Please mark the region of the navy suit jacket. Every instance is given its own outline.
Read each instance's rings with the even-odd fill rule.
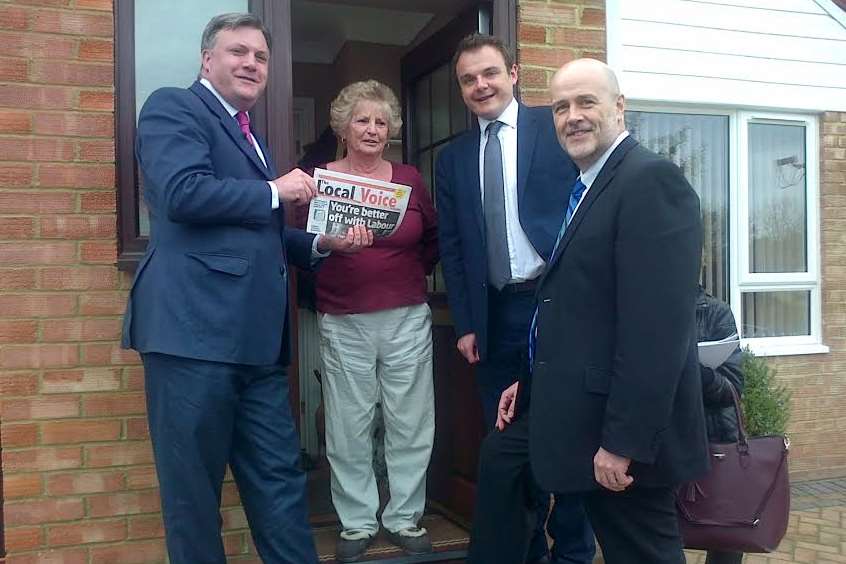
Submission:
[[[271,193],[267,181],[277,177],[267,146],[256,137],[268,164],[267,168],[218,99],[197,81],[189,89],[163,88],[151,94],[140,114],[135,148],[143,181],[144,198],[150,211],[151,231],[147,250],[137,269],[124,320],[123,346],[144,353],[153,352],[203,360],[254,365],[268,365],[289,360],[287,259],[303,267],[310,266],[312,235],[284,227],[284,209],[271,210]]]
[[[534,475],[545,490],[558,492],[583,491],[599,487],[594,477],[593,458],[600,445],[612,453],[632,459],[630,470],[635,486],[668,486],[696,478],[707,470],[708,457],[697,350],[695,315],[702,240],[699,200],[677,166],[640,146],[629,136],[614,150],[579,206],[538,286],[538,336],[528,409],[530,416],[530,457]]]
[[[488,312],[487,259],[484,222],[479,173],[479,155],[480,133],[477,120],[475,126],[454,140],[440,152],[436,165],[436,189],[441,259],[451,313],[457,337],[475,332],[480,356],[483,361],[487,356]],[[518,111],[517,130],[517,187],[520,224],[537,253],[544,259],[548,259],[563,220],[570,191],[579,173],[575,166],[560,146],[556,136],[551,112],[548,107],[528,107],[521,104]]]

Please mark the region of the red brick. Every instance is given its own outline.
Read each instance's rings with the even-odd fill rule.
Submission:
[[[574,25],[577,20],[577,8],[572,6],[552,4],[547,4],[544,2],[537,2],[521,1],[519,4],[519,18],[520,22],[527,22],[543,24],[544,25],[552,23],[559,25]]]
[[[113,62],[114,48],[114,43],[110,40],[88,39],[83,39],[80,43],[78,56],[82,60],[106,62]]]
[[[36,553],[22,554],[12,554],[7,557],[6,564],[88,564],[88,549],[66,549],[68,548],[57,551],[44,551]]]
[[[160,510],[160,504],[158,492],[132,492],[92,496],[88,498],[89,516],[94,517],[109,517],[123,515],[131,515],[156,512]]]
[[[6,500],[30,498],[40,496],[43,490],[43,485],[42,474],[8,474],[3,477],[3,495]]]
[[[116,193],[104,191],[98,192],[89,192],[80,194],[80,210],[84,213],[116,212]]]
[[[74,92],[72,88],[57,86],[39,86],[15,84],[0,84],[0,106],[6,106],[21,109],[48,109],[56,111],[73,108],[74,98]]]
[[[61,7],[68,7],[71,0],[15,0],[16,3],[21,4],[31,5],[38,6]]]
[[[88,521],[77,523],[51,526],[47,528],[47,541],[50,546],[65,546],[95,543],[120,541],[126,539],[127,527],[125,520],[117,521]]]
[[[67,315],[74,314],[76,307],[76,297],[68,294],[49,294],[45,293],[25,294],[6,294],[0,294],[0,309],[6,317],[45,317]]]
[[[242,529],[248,527],[248,523],[243,508],[239,507],[227,509],[221,511],[222,525],[223,530],[229,530]]]
[[[12,32],[0,32],[0,56],[8,56],[28,58],[51,59],[68,59],[74,57],[76,53],[76,40],[69,38],[52,36],[36,35],[28,33]]]
[[[128,521],[128,539],[132,540],[156,538],[162,538],[164,535],[164,531],[162,519],[161,515],[154,515],[148,516],[129,517]]]
[[[163,562],[165,558],[165,548],[163,540],[155,540],[142,542],[122,543],[117,545],[98,547],[92,547],[91,552],[91,564],[112,564],[118,562],[122,564],[148,564],[154,562]]]
[[[105,416],[140,415],[146,413],[146,407],[145,396],[143,393],[133,392],[132,393],[114,394],[107,394],[89,395],[84,397],[83,406],[83,414],[90,417]]]
[[[149,433],[148,423],[146,418],[130,418],[126,420],[126,436],[127,440],[146,440],[150,438]]]
[[[114,111],[114,93],[110,91],[81,91],[79,95],[79,107],[82,110],[109,111]]]
[[[223,484],[221,492],[221,507],[232,507],[240,505],[240,497],[237,485],[233,482],[227,482]]]
[[[114,137],[114,115],[109,113],[77,113],[63,112],[61,113],[37,113],[34,118],[33,131],[37,134],[67,136],[96,137]]]
[[[5,448],[30,447],[36,446],[38,442],[38,425],[35,423],[13,424],[5,423],[0,428],[0,436],[2,436],[2,443]]]
[[[67,499],[49,499],[7,503],[5,506],[6,524],[11,526],[20,525],[33,525],[51,522],[65,521],[82,518],[84,514],[82,499],[69,498]]]
[[[29,133],[32,129],[32,123],[31,114],[24,112],[20,112],[4,109],[0,109],[0,133],[6,134],[9,133]]]
[[[33,218],[17,217],[5,217],[0,220],[0,239],[32,239],[35,235],[35,221]]]
[[[115,145],[113,140],[101,140],[87,141],[79,141],[79,159],[83,161],[108,162],[115,162],[116,158],[115,149]]]
[[[42,532],[40,527],[17,527],[5,529],[5,549],[11,553],[36,550],[42,546]]]
[[[19,30],[25,30],[29,29],[29,11],[23,8],[6,5],[0,5],[0,28],[4,29]]]
[[[606,24],[606,18],[605,11],[600,9],[584,8],[582,11],[580,22],[582,26],[598,27],[605,28]]]
[[[5,188],[28,187],[33,184],[33,166],[28,164],[14,164],[0,163],[0,185]]]
[[[105,343],[92,343],[82,345],[82,353],[86,365],[111,366],[133,364],[140,364],[140,356],[133,350],[123,349],[116,343],[111,344]]]
[[[51,267],[42,270],[40,288],[62,290],[71,289],[75,290],[106,289],[114,289],[117,285],[117,271],[112,267]]]
[[[227,533],[223,535],[224,553],[228,556],[236,555],[243,552],[245,543],[245,535],[243,532]]]
[[[6,137],[0,139],[0,160],[13,161],[73,161],[75,148],[72,142],[63,139]]]
[[[59,371],[48,371],[42,376],[41,392],[45,394],[62,393],[73,393],[107,391],[118,391],[121,386],[121,369],[103,367],[101,368],[87,368]]]
[[[137,366],[135,367],[129,367],[125,369],[126,375],[126,389],[129,391],[142,391],[145,389],[144,382],[144,371],[142,366]]]
[[[519,26],[519,38],[520,44],[529,43],[538,43],[542,44],[546,42],[546,28],[540,25],[520,24]]]
[[[147,467],[133,468],[127,469],[127,487],[131,490],[143,490],[158,487],[158,483],[155,468],[151,466]]]
[[[55,61],[37,60],[32,63],[30,75],[31,82],[53,84],[64,84],[80,86],[111,86],[114,82],[114,67],[110,65],[83,63],[77,63],[65,61]],[[2,73],[2,64],[0,64],[0,73]]]
[[[79,9],[95,10],[99,10],[111,12],[113,8],[113,4],[112,0],[76,0],[76,7]]]
[[[520,70],[520,80],[522,88],[546,88],[548,85],[548,77],[549,71],[531,67],[522,67]]]
[[[77,240],[84,239],[110,239],[116,237],[116,218],[112,215],[88,216],[78,216],[58,215],[40,219],[40,237]]]
[[[111,14],[91,14],[80,12],[39,10],[34,13],[32,19],[32,30],[40,32],[91,36],[113,37],[113,19]]]
[[[97,241],[85,241],[80,244],[80,254],[81,262],[87,264],[115,264],[117,260],[116,241],[103,242]]]
[[[0,375],[0,397],[7,399],[16,396],[24,396],[36,394],[38,389],[38,377],[37,373],[31,372],[5,372]]]
[[[80,297],[80,314],[88,316],[119,315],[124,313],[126,307],[127,297],[124,292],[94,293],[87,292]]]
[[[575,59],[575,55],[570,49],[552,48],[521,47],[518,55],[520,64],[533,65],[557,69],[566,63]]]
[[[72,395],[64,396],[40,396],[35,398],[19,399],[4,399],[0,404],[2,410],[4,421],[43,419],[55,419],[78,416],[80,411],[79,396]]]
[[[147,440],[137,442],[123,442],[107,445],[86,447],[86,466],[90,468],[97,468],[149,464],[153,464],[153,455],[151,443]]]
[[[119,338],[122,323],[120,319],[68,319],[48,320],[42,321],[42,342],[67,342],[115,340]]]
[[[8,473],[21,472],[41,472],[57,470],[77,469],[82,467],[82,450],[78,447],[65,447],[51,448],[43,447],[23,450],[5,451],[3,455],[4,471]]]
[[[89,420],[87,421],[64,421],[44,422],[41,427],[41,443],[46,444],[67,444],[112,441],[120,439],[122,425],[120,420]]]
[[[562,45],[567,47],[576,48],[605,49],[605,34],[604,30],[587,30],[568,28],[556,28],[552,30],[552,43],[556,45]]]
[[[0,352],[0,368],[9,369],[34,368],[53,368],[74,366],[78,365],[79,359],[78,348],[77,344],[35,344],[31,345],[6,345]]]
[[[38,180],[41,187],[67,187],[92,189],[97,188],[113,190],[115,186],[115,167],[110,165],[70,164],[44,164],[39,166]]]
[[[0,319],[0,344],[5,343],[30,343],[36,341],[37,329],[37,323],[33,320],[8,320]]]
[[[72,242],[59,242],[19,241],[12,243],[0,243],[0,264],[9,265],[51,265],[72,264],[76,262],[77,258],[76,244]]]
[[[52,474],[46,477],[46,491],[49,496],[64,496],[84,494],[98,494],[123,490],[125,486],[123,472],[100,472],[87,470],[83,472]]]
[[[69,213],[75,211],[76,203],[76,197],[73,193],[59,192],[48,193],[40,192],[0,192],[0,214],[40,214]]]
[[[29,74],[29,64],[25,59],[0,57],[0,80],[8,82],[27,82]]]

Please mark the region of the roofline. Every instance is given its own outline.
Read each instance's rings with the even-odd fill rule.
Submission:
[[[846,29],[846,0],[815,0],[816,4],[826,12]]]

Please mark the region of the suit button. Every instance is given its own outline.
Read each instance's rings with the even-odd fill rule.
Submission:
[[[550,303],[552,302],[551,298],[543,298],[542,302],[545,303]]]

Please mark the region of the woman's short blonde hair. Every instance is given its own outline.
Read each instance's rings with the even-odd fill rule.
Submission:
[[[342,138],[351,121],[353,112],[357,103],[361,101],[373,101],[384,105],[386,117],[388,122],[389,136],[394,137],[399,133],[402,126],[402,121],[399,101],[393,91],[383,83],[372,79],[352,83],[343,88],[330,105],[330,125],[336,135]]]

